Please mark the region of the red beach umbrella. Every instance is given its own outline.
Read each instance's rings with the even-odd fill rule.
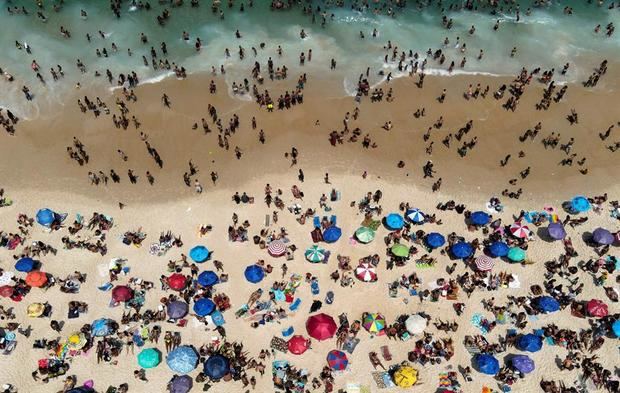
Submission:
[[[44,272],[38,271],[32,271],[27,274],[26,279],[26,284],[32,287],[40,287],[44,286],[47,282],[47,276]]]
[[[112,299],[116,302],[124,302],[128,301],[133,298],[133,293],[132,289],[127,286],[123,285],[119,285],[119,286],[114,287],[112,291]]]
[[[13,287],[8,285],[5,285],[0,287],[0,296],[5,297],[9,297],[13,295],[14,289]]]
[[[475,259],[475,263],[476,267],[479,271],[488,271],[492,269],[494,265],[494,260],[491,258],[485,255],[481,255]]]
[[[270,255],[276,257],[284,255],[286,252],[286,247],[285,243],[280,240],[272,240],[274,241],[270,242],[267,248]]]
[[[604,317],[608,315],[608,307],[605,303],[600,300],[596,299],[592,299],[587,303],[586,308],[589,315],[595,317],[600,318]]]
[[[323,313],[310,316],[306,322],[306,328],[308,333],[311,337],[316,339],[320,341],[333,337],[337,329],[337,325],[332,317]]]
[[[309,340],[300,335],[294,335],[288,342],[288,349],[292,354],[300,355],[304,353],[309,347]]]
[[[179,291],[186,287],[187,279],[184,275],[177,273],[175,273],[170,276],[169,276],[167,280],[169,285],[171,289]]]
[[[518,238],[526,238],[529,236],[530,232],[529,227],[522,222],[523,221],[517,221],[510,226],[510,231],[513,235],[514,236]]]

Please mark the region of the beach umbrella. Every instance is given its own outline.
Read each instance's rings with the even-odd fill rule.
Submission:
[[[414,314],[409,316],[405,322],[405,326],[408,332],[412,334],[420,334],[424,331],[427,326],[427,319],[418,314]]]
[[[587,311],[589,316],[600,318],[607,316],[609,313],[607,304],[600,300],[596,299],[591,299],[586,306]]]
[[[512,235],[518,238],[526,238],[529,236],[530,232],[529,227],[526,225],[521,221],[517,221],[511,225],[509,229]]]
[[[24,272],[28,272],[32,271],[35,267],[36,263],[33,259],[28,257],[26,257],[19,259],[15,264],[15,268],[17,271]]]
[[[425,242],[427,246],[434,249],[443,246],[445,243],[445,237],[442,235],[436,232],[432,232],[427,234],[425,238]]]
[[[92,387],[82,386],[80,387],[73,388],[67,391],[66,393],[96,393],[96,392]]]
[[[262,268],[260,266],[256,265],[251,265],[247,266],[244,272],[244,277],[245,275],[246,280],[252,283],[257,283],[263,280],[264,276],[264,272]]]
[[[391,247],[391,253],[396,256],[399,257],[408,257],[409,255],[409,249],[407,246],[397,243]]]
[[[55,216],[54,212],[51,210],[47,208],[43,208],[38,211],[36,215],[36,220],[40,225],[48,227],[54,222]]]
[[[67,347],[71,350],[79,350],[81,349],[86,345],[87,341],[86,337],[85,337],[84,333],[78,332],[74,332],[68,337],[67,342]]]
[[[561,240],[565,238],[566,236],[566,232],[563,225],[559,222],[555,222],[557,223],[550,223],[547,229],[550,237],[553,239],[557,240]]]
[[[204,371],[207,376],[214,380],[218,380],[220,379],[230,372],[230,365],[229,360],[225,357],[219,354],[214,354],[207,359],[204,365]]]
[[[330,338],[334,335],[337,330],[337,325],[332,317],[324,313],[320,313],[312,316],[307,319],[306,324],[306,328],[308,333],[311,337],[316,339],[320,341],[325,340]]]
[[[368,263],[360,263],[360,265],[356,268],[355,273],[356,277],[362,281],[367,282],[372,282],[377,281],[377,275],[375,267]]]
[[[608,245],[613,243],[614,241],[614,237],[611,233],[611,232],[603,228],[598,228],[594,230],[592,234],[592,238],[594,242],[600,245]]]
[[[386,323],[385,319],[383,315],[379,313],[368,313],[362,321],[362,325],[368,332],[373,333],[378,333],[382,331],[386,327]]]
[[[9,271],[5,271],[1,274],[0,275],[0,285],[11,285],[15,283],[13,281],[14,273]]]
[[[403,365],[398,368],[393,375],[394,383],[398,386],[402,388],[409,388],[413,386],[417,381],[417,371],[412,367],[407,365]]]
[[[124,302],[129,301],[132,297],[133,299],[133,290],[127,286],[123,285],[119,285],[119,286],[114,287],[112,291],[112,299],[116,302]]]
[[[45,305],[41,303],[31,303],[27,308],[27,313],[28,317],[35,318],[39,317],[44,314],[45,309]]]
[[[425,217],[423,213],[418,209],[409,209],[411,210],[407,210],[405,215],[407,219],[416,224],[422,223],[425,221]]]
[[[474,211],[476,212],[472,212],[470,216],[470,220],[471,224],[478,226],[482,226],[487,224],[490,220],[490,218],[489,214],[483,211]]]
[[[470,257],[473,253],[473,249],[471,245],[469,243],[465,242],[459,242],[452,245],[451,250],[452,255],[456,257],[456,258],[463,259]]]
[[[300,335],[295,335],[289,339],[287,344],[289,352],[294,354],[299,355],[303,354],[309,347],[309,340]]]
[[[207,298],[200,298],[194,302],[193,309],[194,313],[200,317],[205,317],[203,316],[210,315],[216,309],[216,305],[211,299]]]
[[[494,260],[486,255],[479,255],[475,260],[475,264],[476,268],[480,271],[487,271],[491,270],[494,265]]]
[[[184,317],[188,312],[189,307],[187,303],[183,301],[171,301],[167,306],[167,313],[170,319],[180,319]]]
[[[325,258],[325,250],[323,249],[318,247],[318,245],[311,245],[305,252],[305,256],[308,261],[314,263],[322,262]]]
[[[217,274],[215,272],[208,270],[210,271],[204,271],[199,274],[197,280],[198,284],[202,286],[211,286],[216,284],[219,282],[219,278]]]
[[[268,251],[271,256],[278,257],[284,255],[286,252],[286,247],[285,243],[280,240],[274,240],[269,243],[269,244],[267,248]]]
[[[542,348],[542,337],[534,334],[526,334],[518,337],[516,343],[517,348],[522,351],[533,352],[539,352]]]
[[[167,365],[172,371],[183,374],[186,374],[192,371],[196,368],[198,361],[198,355],[193,347],[186,345],[182,345],[184,346],[180,346],[168,353],[166,360]]]
[[[504,242],[500,241],[496,241],[496,242],[491,243],[488,248],[489,253],[494,257],[503,257],[507,255],[509,251],[509,246]]]
[[[329,227],[323,232],[323,240],[327,243],[333,243],[335,242],[340,238],[342,234],[342,229],[334,225],[333,225]]]
[[[620,337],[620,319],[615,321],[614,321],[612,325],[612,330],[614,334],[616,337]]]
[[[478,370],[483,373],[489,375],[495,375],[499,372],[500,366],[499,368],[499,363],[497,359],[491,355],[487,354],[478,354],[475,358],[475,364]]]
[[[368,243],[372,241],[373,240],[375,236],[375,232],[371,229],[367,227],[363,227],[358,228],[355,233],[355,237],[362,243]]]
[[[47,282],[48,281],[47,276],[44,272],[38,271],[32,271],[27,274],[26,279],[26,284],[32,287],[40,287],[44,286]]]
[[[385,218],[385,224],[388,228],[389,229],[393,230],[397,230],[402,228],[404,224],[404,220],[402,216],[400,214],[396,213],[389,213]]]
[[[330,368],[334,370],[339,371],[346,369],[348,363],[348,359],[346,355],[343,351],[335,350],[331,350],[327,356],[327,362]]]
[[[147,369],[155,367],[161,363],[161,352],[154,348],[145,348],[139,353],[137,357],[138,365],[143,368]]]
[[[571,207],[574,212],[579,213],[588,211],[591,207],[591,205],[587,198],[583,196],[575,196],[571,201]]]
[[[189,393],[193,386],[193,381],[191,376],[185,375],[175,375],[170,382],[170,393]]]
[[[509,359],[514,369],[521,373],[526,374],[532,372],[535,368],[535,364],[533,360],[529,356],[525,355],[515,355]]]
[[[210,253],[206,246],[199,245],[192,248],[189,253],[190,258],[195,262],[200,263],[202,263],[206,261],[209,257]]]
[[[557,300],[552,297],[548,296],[541,296],[534,299],[534,304],[540,311],[548,313],[555,312],[559,310],[560,306]]]
[[[14,291],[14,287],[7,285],[3,285],[1,286],[0,287],[0,296],[5,297],[9,297],[13,295]]]
[[[526,256],[526,254],[524,250],[518,247],[511,247],[507,255],[507,257],[510,261],[515,262],[520,262],[524,260]]]
[[[179,273],[173,273],[167,278],[167,282],[170,288],[170,289],[179,291],[185,288],[185,287],[187,283],[187,277]]]
[[[115,330],[113,326],[113,320],[104,318],[99,319],[95,320],[91,323],[91,335],[95,337],[104,337],[113,334]]]

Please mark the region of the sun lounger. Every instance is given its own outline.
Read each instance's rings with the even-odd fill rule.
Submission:
[[[392,360],[392,356],[387,345],[385,345],[380,348],[381,349],[381,353],[383,357],[386,361],[390,361]]]

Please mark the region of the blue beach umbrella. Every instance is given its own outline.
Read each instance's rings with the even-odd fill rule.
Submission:
[[[219,282],[219,278],[217,274],[215,272],[208,270],[209,271],[204,271],[199,274],[197,280],[198,284],[202,286],[212,286],[218,283]]]
[[[102,337],[107,336],[114,333],[113,323],[114,321],[110,319],[104,318],[99,319],[95,320],[91,323],[91,335],[97,337]]]
[[[186,393],[190,392],[193,386],[193,381],[191,377],[187,375],[175,375],[170,382],[170,393]]]
[[[166,362],[169,368],[173,371],[182,374],[186,374],[192,371],[196,368],[198,361],[198,355],[194,348],[190,346],[184,345],[173,350],[167,355]]]
[[[517,348],[522,351],[533,352],[539,352],[542,348],[542,337],[532,334],[526,334],[518,337],[516,344]]]
[[[385,219],[385,224],[389,229],[393,230],[397,230],[402,228],[404,224],[404,220],[402,216],[400,214],[394,213],[390,213]]]
[[[252,283],[257,283],[263,280],[264,276],[264,272],[262,268],[260,266],[253,264],[255,265],[251,265],[247,266],[244,272],[244,277],[245,275],[246,280]]]
[[[199,245],[192,248],[189,253],[190,258],[195,262],[200,263],[202,263],[206,261],[209,257],[210,253],[208,249],[205,246]]]
[[[552,297],[548,296],[541,296],[534,299],[534,304],[540,311],[548,313],[555,312],[559,310],[560,306],[557,300]]]
[[[184,317],[188,312],[189,307],[187,303],[183,301],[172,301],[167,306],[167,312],[168,316],[172,319],[180,319]]]
[[[535,370],[535,364],[533,360],[529,356],[525,355],[515,355],[509,360],[513,368],[522,373],[525,374],[529,373]]]
[[[33,259],[28,257],[26,257],[19,259],[15,264],[15,268],[17,271],[24,272],[29,272],[35,269],[36,263]]]
[[[491,355],[487,354],[478,354],[475,358],[475,364],[477,369],[481,372],[488,375],[496,375],[499,371],[500,367],[499,366],[499,362],[496,358]]]
[[[469,243],[465,242],[458,242],[451,247],[451,252],[455,257],[460,259],[464,259],[472,255],[473,253],[473,249],[471,245]]]
[[[54,212],[51,210],[47,208],[43,208],[38,211],[36,215],[36,219],[39,224],[48,227],[53,223],[55,216]]]
[[[507,255],[510,249],[508,245],[506,243],[499,241],[497,241],[490,244],[488,249],[490,254],[494,257],[503,257]]]
[[[593,241],[600,245],[608,245],[613,243],[615,239],[611,232],[603,228],[598,228],[593,231],[592,236]]]
[[[612,330],[614,334],[616,337],[620,337],[620,320],[617,320],[613,322],[612,326]]]
[[[405,214],[407,218],[408,219],[412,222],[417,224],[421,223],[425,221],[425,217],[423,213],[418,209],[409,209],[411,210],[407,210],[406,214]]]
[[[324,231],[323,236],[323,240],[328,243],[334,243],[341,237],[342,233],[342,229],[334,225],[329,227]]]
[[[547,229],[550,237],[553,239],[557,240],[561,240],[565,238],[566,236],[566,232],[563,225],[558,222],[554,222],[556,223],[550,223]]]
[[[579,213],[588,211],[591,207],[591,205],[587,198],[583,196],[575,196],[571,201],[571,207],[573,211]]]
[[[210,299],[206,298],[201,298],[194,302],[193,309],[195,313],[195,314],[201,317],[211,314],[215,309],[216,307],[215,303]]]
[[[215,354],[207,359],[204,366],[204,371],[206,375],[215,380],[221,379],[223,377],[230,371],[230,364],[227,358],[219,354]]]
[[[138,365],[143,368],[147,369],[155,367],[160,364],[161,360],[161,353],[158,349],[154,348],[145,348],[139,353],[137,357]]]
[[[437,248],[443,246],[445,243],[445,237],[439,233],[435,232],[431,232],[426,235],[425,241],[427,245],[431,248]]]
[[[470,216],[470,220],[471,224],[478,226],[482,226],[487,224],[490,220],[490,218],[489,214],[483,211],[474,211],[476,212],[472,212]]]

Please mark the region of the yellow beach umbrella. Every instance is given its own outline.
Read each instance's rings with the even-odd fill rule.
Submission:
[[[86,344],[87,340],[84,334],[80,332],[75,332],[70,335],[67,340],[67,345],[69,349],[74,350],[79,350],[83,348]]]
[[[413,386],[417,381],[417,374],[418,374],[417,370],[410,366],[401,366],[394,374],[394,381],[396,385],[402,388],[408,388]]]
[[[44,313],[45,308],[44,304],[40,303],[31,303],[27,308],[27,313],[28,317],[34,318],[39,317]]]

